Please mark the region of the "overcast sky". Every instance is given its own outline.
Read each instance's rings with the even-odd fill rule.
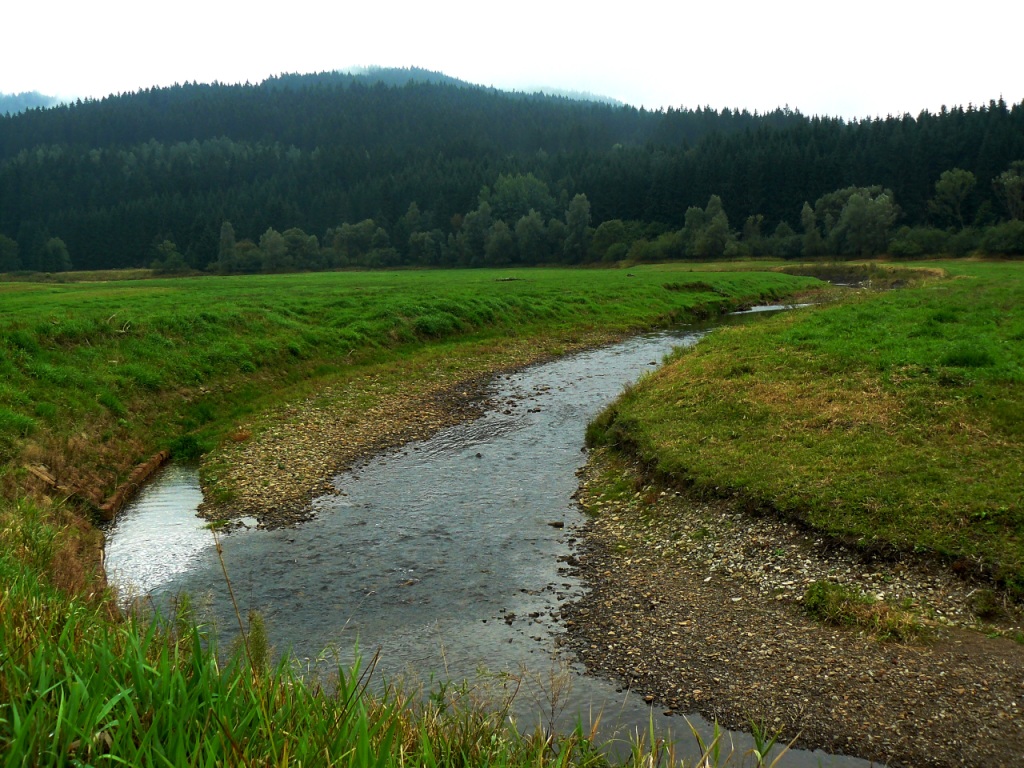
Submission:
[[[292,0],[276,4],[186,0],[164,3],[117,0],[38,0],[8,3],[0,13],[0,93],[35,91],[63,97],[94,97],[183,81],[257,82],[272,74],[340,69],[363,65],[420,66],[479,84],[518,90],[543,86],[597,93],[646,108],[711,106],[765,111],[784,104],[802,112],[856,118],[937,110],[942,105],[984,104],[1001,96],[1010,104],[1024,101],[1024,66],[1018,37],[1024,24],[1024,4],[1016,0],[923,3],[916,0],[861,0],[857,3],[793,0],[704,0],[693,2],[636,0],[614,4],[525,0],[513,3],[453,0],[410,3],[379,0],[358,5],[340,0]]]

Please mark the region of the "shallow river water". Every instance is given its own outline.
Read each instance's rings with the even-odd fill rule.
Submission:
[[[567,573],[562,559],[571,554],[573,530],[583,519],[572,497],[577,486],[576,471],[585,461],[584,426],[631,381],[660,362],[674,346],[694,344],[707,330],[649,334],[498,377],[489,394],[500,405],[478,420],[444,430],[432,438],[379,457],[334,478],[338,494],[315,499],[317,518],[299,527],[273,531],[237,530],[222,537],[225,564],[243,615],[251,608],[262,612],[274,648],[322,667],[349,663],[357,644],[366,659],[380,648],[379,678],[413,681],[468,680],[476,686],[520,685],[512,711],[522,728],[539,724],[571,728],[579,718],[586,726],[600,712],[605,738],[646,730],[652,721],[661,735],[679,740],[684,755],[694,742],[682,717],[668,717],[608,681],[582,675],[582,667],[560,651],[559,606],[581,594],[582,585]],[[201,497],[196,470],[172,465],[144,489],[107,532],[106,565],[110,579],[128,593],[150,596],[158,607],[182,591],[208,605],[225,646],[237,627],[212,537],[194,514]],[[782,766],[864,765],[850,758],[798,751],[783,757]],[[753,746],[748,735],[729,734],[738,753]],[[712,728],[698,717],[690,719],[706,736]]]

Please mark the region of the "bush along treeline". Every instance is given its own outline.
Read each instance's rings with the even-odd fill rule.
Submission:
[[[574,196],[560,215],[550,215],[560,207],[543,182],[531,176],[500,176],[494,190],[484,187],[477,208],[454,219],[452,232],[433,227],[414,202],[390,233],[372,219],[328,229],[323,242],[295,227],[280,233],[271,227],[256,240],[237,241],[231,222],[222,223],[217,260],[207,268],[218,273],[275,272],[360,267],[435,266],[503,266],[631,261],[650,262],[678,259],[714,260],[771,256],[787,259],[828,256],[869,257],[886,253],[905,258],[936,254],[961,256],[976,252],[1006,256],[1024,255],[1024,221],[1019,217],[984,227],[973,227],[896,226],[901,214],[891,190],[878,187],[850,187],[829,193],[801,207],[799,231],[782,220],[769,235],[764,232],[764,215],[748,216],[740,228],[732,228],[720,197],[712,195],[705,207],[689,207],[683,228],[671,231],[654,224],[613,219],[592,228],[591,206],[585,193]],[[962,210],[963,192],[974,186],[973,174],[957,169],[943,174],[930,205],[936,212]],[[155,248],[159,256],[150,266],[162,273],[186,272],[191,268],[172,242],[165,241]],[[1019,203],[1024,189],[1024,162],[1001,175],[1010,210]],[[944,190],[944,182],[953,176],[961,181],[953,191]]]
[[[325,74],[276,78],[257,85],[185,84],[0,117],[0,271],[120,268],[157,264],[167,271],[198,270],[251,272],[362,266],[575,263],[634,258],[845,255],[949,253],[1024,254],[1021,203],[1024,162],[1024,105],[1002,102],[863,121],[807,116],[785,108],[763,114],[706,108],[656,111],[537,95],[511,94],[444,81],[370,84],[353,76]]]

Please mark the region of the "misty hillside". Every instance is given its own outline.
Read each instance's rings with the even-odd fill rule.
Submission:
[[[768,236],[781,226],[800,229],[802,205],[841,188],[879,186],[894,200],[893,226],[950,225],[928,207],[940,174],[956,167],[976,179],[959,218],[990,225],[1006,214],[992,181],[1024,154],[1024,105],[991,104],[861,122],[807,116],[781,108],[765,114],[703,108],[651,111],[554,96],[511,94],[414,69],[279,76],[254,85],[190,84],[151,89],[0,117],[0,234],[7,243],[7,263],[34,268],[47,242],[59,238],[76,268],[148,265],[159,245],[170,242],[192,267],[207,268],[218,258],[225,221],[239,241],[257,242],[268,230],[300,232],[323,246],[344,228],[366,222],[386,263],[488,263],[484,249],[500,223],[515,246],[517,221],[534,209],[555,243],[571,200],[584,195],[590,227],[613,220],[627,223],[627,243],[683,228],[693,208],[705,209],[713,195],[735,238],[745,228]],[[474,246],[464,244],[469,227],[487,224]],[[429,257],[415,255],[425,239]]]
[[[6,94],[0,93],[0,115],[8,114],[15,114],[30,109],[51,107],[61,102],[58,98],[42,94],[36,91],[13,94]]]

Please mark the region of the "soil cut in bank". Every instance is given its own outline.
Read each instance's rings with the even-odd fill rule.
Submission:
[[[1020,617],[1011,606],[1000,627],[980,625],[970,609],[982,585],[968,583],[942,566],[913,558],[875,563],[784,521],[749,516],[729,501],[702,501],[646,481],[640,472],[598,450],[581,474],[580,502],[593,515],[579,534],[578,553],[572,563],[590,590],[582,600],[563,609],[572,647],[591,673],[612,677],[661,708],[683,714],[697,712],[730,728],[750,728],[751,722],[781,733],[783,741],[798,735],[797,746],[854,755],[894,766],[1019,766],[1024,747],[1024,645],[989,633],[1020,633]],[[883,642],[852,629],[826,626],[807,617],[801,606],[805,586],[817,580],[836,582],[912,609],[927,627],[929,638],[909,643]],[[616,493],[609,493],[609,472],[619,479]]]

